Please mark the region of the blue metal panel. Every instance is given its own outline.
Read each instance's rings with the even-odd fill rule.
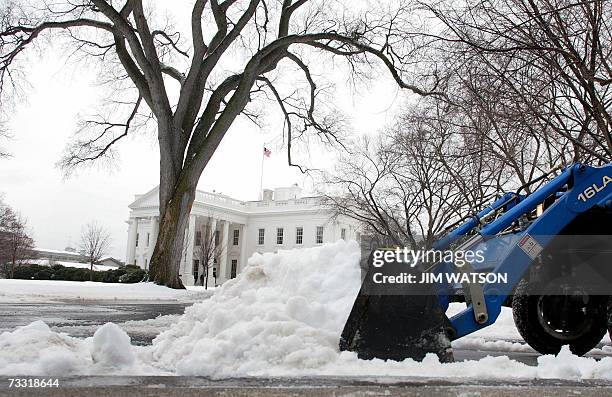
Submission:
[[[468,233],[480,224],[480,220],[488,214],[498,209],[504,205],[512,201],[512,199],[516,197],[515,193],[510,192],[506,193],[496,200],[489,206],[485,208],[474,216],[470,218],[464,223],[459,226],[448,234],[433,244],[433,249],[438,250],[443,250],[447,248],[460,237]]]
[[[517,233],[519,243],[524,238],[532,238],[543,248],[567,225],[580,213],[596,206],[612,207],[612,164],[601,167],[589,167],[578,164],[568,168],[550,182],[510,209],[499,218],[482,228],[481,235],[491,238],[505,229],[521,216],[533,210],[548,197],[556,193],[560,197],[536,220],[524,231]],[[500,313],[503,302],[521,279],[533,260],[519,245],[515,244],[508,252],[501,262],[495,267],[494,272],[508,275],[507,283],[485,285],[484,290],[487,309],[489,316],[487,322],[480,324],[475,321],[473,308],[470,306],[450,319],[458,338],[494,323]],[[567,192],[559,194],[559,191],[567,184],[571,184]],[[440,296],[442,303],[447,305],[448,298]]]
[[[579,165],[575,165],[565,169],[561,174],[539,189],[526,198],[517,205],[510,209],[493,222],[483,227],[480,232],[484,236],[493,236],[507,228],[509,226],[521,216],[533,210],[548,197],[554,194],[567,184],[572,174],[573,169],[578,169]]]

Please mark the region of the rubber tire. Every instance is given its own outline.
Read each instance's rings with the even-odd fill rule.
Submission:
[[[533,286],[524,279],[517,286],[512,302],[512,307],[514,322],[520,334],[527,343],[534,349],[542,354],[557,354],[563,345],[569,344],[570,350],[575,354],[581,356],[597,346],[608,330],[608,320],[605,308],[602,312],[602,315],[594,318],[587,332],[576,339],[570,342],[556,338],[552,335],[546,332],[538,319],[538,314],[537,303],[539,296],[530,294]],[[602,304],[606,305],[607,299],[606,297]]]

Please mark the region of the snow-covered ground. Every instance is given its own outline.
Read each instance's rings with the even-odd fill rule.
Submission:
[[[186,290],[176,290],[149,283],[123,284],[117,283],[84,282],[68,281],[0,279],[0,303],[25,302],[29,303],[40,302],[52,302],[70,300],[113,300],[146,301],[172,301],[191,302],[200,301],[212,294],[212,290],[205,291],[203,287],[190,287]]]
[[[217,289],[211,298],[187,308],[184,315],[172,318],[170,327],[155,339],[152,346],[133,346],[124,330],[112,323],[100,327],[92,338],[79,339],[52,331],[41,321],[0,335],[0,374],[46,375],[93,374],[147,375],[160,374],[185,375],[205,375],[219,377],[246,376],[300,376],[304,375],[448,377],[453,378],[503,379],[512,378],[612,379],[612,356],[598,360],[573,356],[566,348],[557,356],[541,356],[536,366],[529,366],[504,356],[488,357],[475,361],[440,363],[435,355],[428,355],[422,363],[407,359],[402,362],[360,361],[353,352],[338,352],[338,338],[359,287],[359,249],[355,242],[340,242],[320,247],[253,256],[240,276]],[[494,326],[454,343],[475,344],[486,347],[486,343],[506,343],[505,349],[525,348],[512,324],[511,313],[505,309],[500,319]],[[457,311],[459,306],[453,305],[451,311]]]

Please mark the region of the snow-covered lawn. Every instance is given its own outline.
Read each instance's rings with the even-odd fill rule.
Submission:
[[[83,282],[68,281],[0,279],[0,303],[7,303],[20,302],[27,303],[50,302],[70,300],[118,300],[141,301],[173,301],[190,302],[199,301],[213,294],[211,290],[205,291],[203,287],[190,287],[186,290],[176,290],[149,283],[123,284],[117,283]]]
[[[151,375],[162,374],[228,377],[237,376],[303,376],[307,375],[444,377],[453,378],[503,379],[514,378],[612,379],[612,356],[597,360],[573,356],[566,348],[557,356],[541,356],[537,366],[528,366],[504,356],[487,357],[480,360],[441,364],[435,355],[428,355],[422,363],[407,359],[402,362],[360,361],[353,352],[338,352],[338,339],[359,287],[359,248],[355,242],[339,242],[320,247],[253,256],[243,274],[215,290],[211,298],[187,308],[184,315],[172,319],[172,325],[155,339],[152,346],[133,346],[124,330],[111,322],[99,328],[93,337],[82,340],[54,332],[40,321],[0,335],[0,373],[9,375],[130,374]],[[495,343],[498,337],[520,340],[511,322],[511,313],[505,309],[497,325],[456,343]]]

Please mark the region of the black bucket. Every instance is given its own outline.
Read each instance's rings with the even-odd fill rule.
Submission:
[[[441,308],[433,285],[428,283],[380,283],[384,276],[403,279],[421,280],[422,271],[403,262],[386,261],[382,267],[373,266],[373,251],[368,260],[368,270],[344,328],[339,345],[341,351],[355,351],[360,359],[377,359],[401,361],[408,358],[420,361],[429,353],[435,353],[441,362],[454,361],[449,338],[446,332],[450,327],[450,322]]]

